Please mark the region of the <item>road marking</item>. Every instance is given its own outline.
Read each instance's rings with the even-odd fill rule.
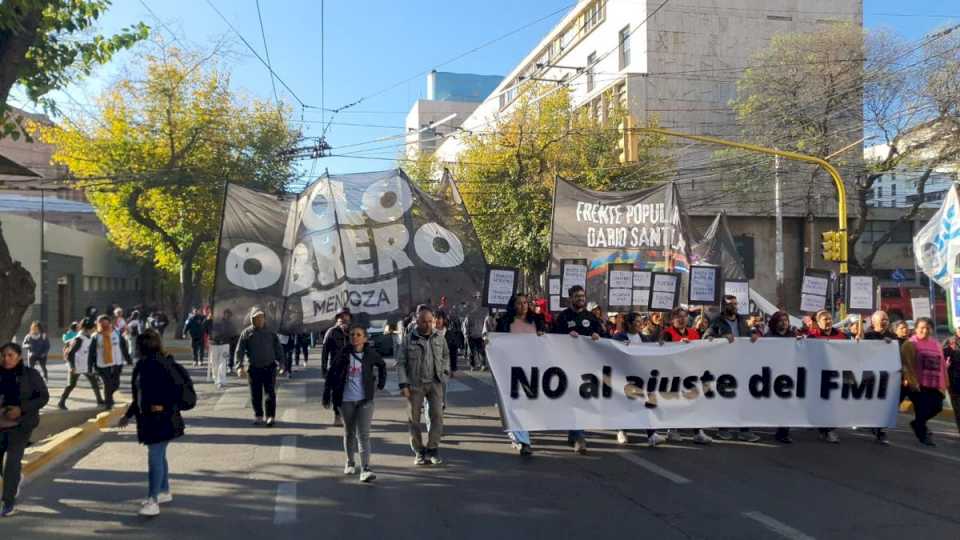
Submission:
[[[275,498],[274,525],[288,525],[297,522],[297,484],[293,482],[286,482],[278,484]]]
[[[678,474],[674,473],[647,460],[630,453],[620,453],[619,455],[626,460],[631,462],[649,471],[677,484],[687,484],[691,482],[689,479]]]
[[[792,540],[814,540],[814,538],[784,523],[758,511],[742,512],[743,516],[755,521],[759,523],[771,531],[785,538]]]
[[[282,421],[285,423],[295,423],[297,420],[297,409],[286,409],[282,416]]]
[[[246,408],[248,401],[248,396],[246,390],[241,388],[226,390],[218,399],[214,406],[214,412],[220,412],[231,409]]]
[[[282,441],[279,456],[280,461],[284,463],[290,462],[295,459],[297,450],[297,435],[290,435],[282,437]]]

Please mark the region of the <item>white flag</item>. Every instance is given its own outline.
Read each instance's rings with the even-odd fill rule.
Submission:
[[[951,277],[955,268],[957,257],[960,253],[960,201],[955,187],[951,186],[941,207],[930,220],[914,237],[914,249],[916,266],[921,270],[931,279],[945,289],[949,290]]]

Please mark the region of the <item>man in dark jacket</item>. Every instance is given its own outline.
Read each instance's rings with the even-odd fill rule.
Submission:
[[[730,295],[724,296],[721,314],[712,321],[706,334],[705,338],[709,339],[714,338],[726,338],[732,342],[734,338],[743,337],[750,337],[752,332],[745,318],[738,313],[738,301],[736,296]]]
[[[588,336],[595,341],[607,336],[604,323],[592,313],[586,309],[587,303],[585,290],[582,286],[574,285],[568,291],[570,306],[560,313],[554,322],[552,333],[559,334],[568,334],[572,337]],[[570,430],[568,434],[568,442],[578,454],[586,454],[587,446],[584,430]]]
[[[276,392],[275,388],[277,368],[284,360],[284,352],[277,335],[266,328],[265,312],[258,308],[253,308],[250,317],[251,325],[244,329],[238,341],[235,361],[238,376],[243,376],[246,371],[245,359],[249,362],[248,380],[251,392],[251,399],[255,414],[254,425],[274,426],[276,411]],[[264,411],[267,415],[264,423]]]
[[[704,339],[725,338],[731,343],[737,338],[749,338],[754,342],[759,335],[750,325],[746,318],[739,314],[737,297],[732,295],[724,295],[723,302],[720,315],[711,322]],[[735,437],[744,442],[757,442],[760,438],[749,428],[740,428]],[[719,428],[717,437],[726,441],[733,440],[735,434],[728,428]]]
[[[348,330],[352,321],[352,316],[349,310],[345,309],[337,314],[336,319],[336,324],[327,331],[324,337],[322,349],[321,365],[322,375],[326,377],[329,367],[331,361],[339,355],[342,350],[346,350],[349,344]]]
[[[0,433],[0,460],[3,464],[3,475],[2,506],[0,506],[0,517],[7,517],[14,513],[16,500],[21,478],[21,462],[32,431],[38,426],[40,411],[49,401],[49,395],[45,382],[39,373],[23,364],[21,347],[14,343],[8,343],[0,347],[0,428],[4,428]]]
[[[184,333],[190,337],[193,356],[193,362],[194,366],[202,366],[204,347],[203,341],[205,317],[201,314],[199,309],[194,307],[185,324]]]

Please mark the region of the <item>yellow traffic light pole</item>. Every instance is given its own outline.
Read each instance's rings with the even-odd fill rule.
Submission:
[[[655,127],[638,127],[630,129],[633,131],[658,134],[663,136],[684,139],[733,148],[785,158],[790,160],[814,164],[827,172],[834,182],[837,191],[838,203],[838,232],[840,243],[840,255],[838,260],[840,267],[840,282],[843,283],[848,272],[847,215],[847,205],[845,185],[839,173],[834,166],[824,159],[804,154],[722,139],[715,137],[689,134]],[[845,309],[841,308],[841,316],[845,316]]]

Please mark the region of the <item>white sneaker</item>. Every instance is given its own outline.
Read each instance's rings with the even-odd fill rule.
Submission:
[[[745,432],[739,432],[737,438],[741,441],[750,443],[754,443],[760,441],[760,437],[751,431],[747,431]]]
[[[139,511],[139,515],[144,516],[151,517],[159,515],[160,509],[158,502],[152,498],[147,498],[143,503]]]
[[[352,475],[356,474],[357,471],[355,466],[347,464],[344,469],[344,474],[347,475]]]
[[[703,445],[708,445],[712,443],[713,439],[709,436],[708,436],[702,429],[698,430],[693,438],[693,443]]]
[[[668,438],[656,432],[648,436],[647,443],[649,447],[653,448],[660,444],[667,442]]]
[[[728,429],[719,429],[717,433],[718,438],[724,441],[730,441],[734,439],[734,433]]]
[[[363,469],[360,475],[360,482],[368,483],[374,480],[376,476],[372,471],[368,469]]]
[[[839,443],[839,437],[835,431],[830,431],[825,434],[821,434],[821,439],[826,442],[834,444]]]
[[[628,435],[625,430],[621,430],[617,432],[617,440],[618,444],[623,445],[629,444],[630,440]]]
[[[680,433],[676,430],[669,430],[666,437],[667,441],[673,443],[679,443],[683,442],[683,438]]]
[[[162,492],[158,494],[157,499],[157,503],[164,504],[172,502],[173,498],[172,494],[168,491],[169,492]]]
[[[576,453],[584,456],[587,452],[587,446],[585,438],[580,438],[575,440],[573,448]]]

